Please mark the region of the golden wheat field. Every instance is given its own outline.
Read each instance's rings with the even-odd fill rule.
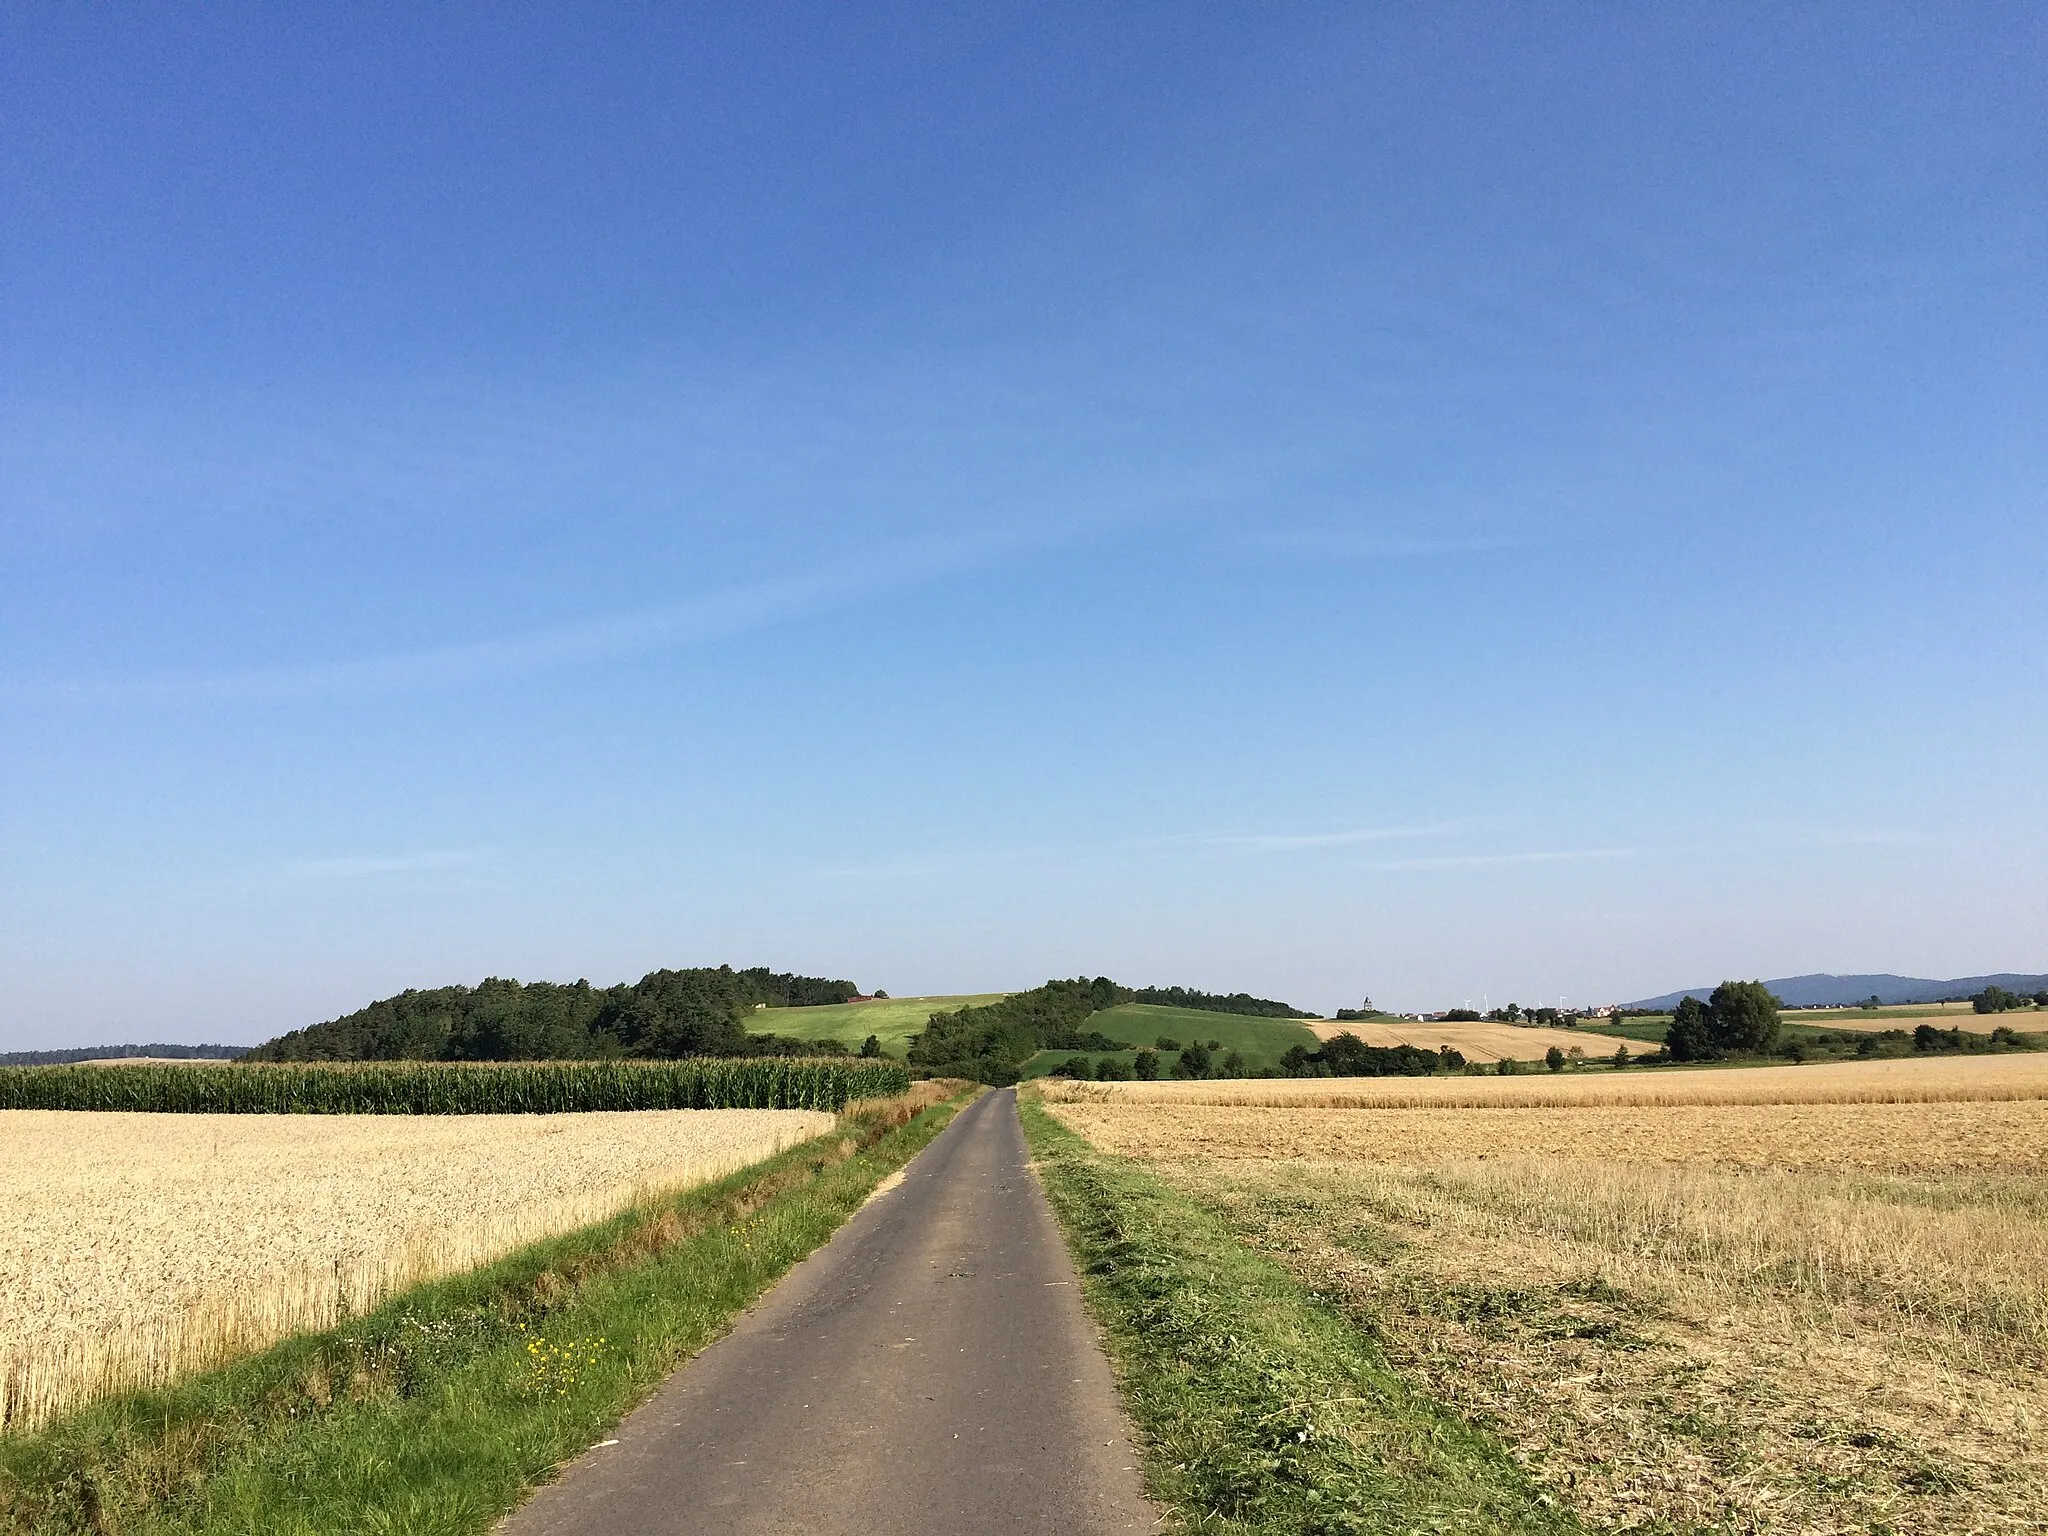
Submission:
[[[2041,1057],[2009,1056],[1704,1073],[1403,1081],[1046,1085],[1051,1112],[1105,1150],[1136,1158],[1227,1217],[1239,1234],[1359,1319],[1418,1384],[1497,1434],[1534,1477],[1594,1530],[1735,1529],[1760,1533],[2044,1531],[2048,1506],[2048,1072]]]
[[[615,1214],[641,1196],[718,1177],[834,1127],[833,1115],[812,1111],[698,1110],[520,1116],[226,1116],[12,1111],[0,1115],[0,1353],[0,1424],[30,1423],[114,1385],[158,1382],[358,1310],[407,1285],[474,1267],[525,1243]]]
[[[1796,1104],[2016,1101],[2048,1099],[2048,1053],[2029,1052],[2004,1055],[1927,1057],[1744,1069],[1639,1069],[1621,1073],[1598,1067],[1575,1072],[1472,1076],[1202,1080],[1095,1084],[1047,1083],[1048,1097],[1090,1102],[1343,1108],[1576,1107],[1585,1105]]]
[[[1618,1046],[1627,1046],[1633,1055],[1646,1048],[1640,1042],[1589,1030],[1521,1026],[1489,1021],[1439,1022],[1392,1020],[1308,1021],[1307,1026],[1322,1040],[1348,1031],[1372,1047],[1408,1044],[1434,1051],[1446,1046],[1461,1052],[1468,1060],[1490,1064],[1508,1056],[1520,1061],[1539,1061],[1552,1046],[1568,1053],[1576,1047],[1592,1058],[1610,1057]]]
[[[1532,1156],[1814,1171],[2048,1173],[2048,1100],[1908,1103],[1513,1106],[1357,1109],[1138,1102],[1061,1103],[1060,1118],[1106,1149],[1135,1157],[1286,1158],[1419,1164],[1466,1157]]]

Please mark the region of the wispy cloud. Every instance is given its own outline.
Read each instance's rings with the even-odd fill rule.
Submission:
[[[1754,831],[1764,842],[1825,847],[1883,847],[1936,846],[1939,840],[1921,832],[1892,828],[1847,826],[1784,822],[1758,823]]]
[[[282,700],[396,692],[454,686],[616,656],[646,652],[751,630],[857,602],[878,592],[926,580],[979,563],[996,553],[996,540],[958,540],[895,549],[802,574],[710,592],[678,604],[582,620],[479,641],[321,664],[86,680],[38,685],[15,682],[8,691],[79,697],[106,697],[161,702]]]
[[[1302,833],[1252,834],[1248,833],[1198,834],[1159,840],[1163,843],[1193,843],[1220,848],[1239,849],[1252,852],[1292,852],[1376,844],[1385,842],[1446,836],[1469,828],[1470,822],[1455,821],[1415,826],[1351,829]]]
[[[435,850],[407,854],[357,856],[303,861],[290,866],[295,874],[314,879],[340,879],[444,869],[472,863],[478,855],[470,850]]]
[[[1371,861],[1365,867],[1376,870],[1397,871],[1471,868],[1627,859],[1647,856],[1655,850],[1636,848],[1595,848],[1583,849],[1461,854]]]

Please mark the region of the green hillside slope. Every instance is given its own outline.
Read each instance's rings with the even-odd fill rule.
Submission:
[[[855,1051],[869,1034],[877,1035],[885,1052],[900,1059],[906,1050],[909,1037],[922,1031],[932,1013],[950,1011],[966,1006],[984,1006],[1006,997],[1007,993],[886,999],[855,1003],[789,1008],[761,1008],[747,1018],[748,1030],[804,1040],[837,1039]]]
[[[1252,1069],[1275,1066],[1288,1049],[1298,1044],[1313,1052],[1319,1046],[1316,1036],[1302,1024],[1291,1019],[1248,1016],[1133,1003],[1094,1013],[1082,1027],[1136,1047],[1153,1048],[1161,1035],[1186,1044],[1195,1041],[1221,1041],[1223,1052],[1237,1050]],[[1041,1051],[1025,1065],[1024,1076],[1039,1077],[1076,1053],[1065,1051]]]

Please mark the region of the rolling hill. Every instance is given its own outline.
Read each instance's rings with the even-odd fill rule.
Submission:
[[[1185,1043],[1220,1041],[1224,1052],[1237,1050],[1252,1068],[1275,1066],[1287,1049],[1298,1044],[1312,1052],[1319,1047],[1317,1036],[1297,1019],[1246,1015],[1145,1004],[1130,1003],[1093,1013],[1081,1027],[1138,1048],[1156,1048],[1156,1040],[1163,1036]],[[1023,1067],[1025,1077],[1042,1076],[1059,1062],[1079,1053],[1065,1050],[1038,1051]]]
[[[905,1052],[910,1037],[923,1031],[931,1014],[993,1003],[1006,993],[898,998],[806,1007],[757,1009],[746,1021],[750,1031],[771,1032],[782,1037],[815,1041],[833,1039],[856,1051],[869,1034],[876,1034],[884,1051],[900,1058]]]
[[[1901,976],[1886,973],[1847,975],[1820,973],[1765,981],[1765,985],[1789,1007],[1855,1006],[1875,995],[1885,1004],[1923,1003],[1970,996],[1993,984],[2017,992],[2032,993],[2048,986],[2048,975],[2007,973],[1942,980]],[[1625,1006],[1666,1012],[1682,998],[1689,995],[1705,1000],[1714,989],[1709,985],[1678,991],[1631,1003]]]

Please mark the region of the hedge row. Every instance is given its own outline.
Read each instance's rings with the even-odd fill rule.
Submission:
[[[400,1063],[62,1066],[0,1068],[0,1109],[30,1109],[209,1113],[339,1113],[418,1114],[541,1113],[696,1108],[793,1108],[837,1111],[850,1099],[887,1096],[908,1090],[910,1075],[899,1063],[863,1059],[699,1058],[673,1061],[559,1061],[492,1064]]]

